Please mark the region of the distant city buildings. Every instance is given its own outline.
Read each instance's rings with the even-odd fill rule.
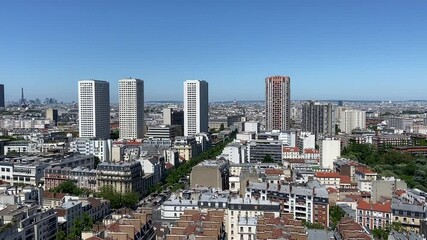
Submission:
[[[119,81],[119,126],[120,130],[119,133],[121,139],[142,139],[144,135],[145,126],[144,119],[144,82],[139,79],[123,79]]]
[[[290,99],[290,78],[286,76],[273,76],[265,78],[265,90],[266,94],[265,103],[265,109],[266,129],[267,131],[278,130],[288,130],[290,127],[290,107],[291,102]]]
[[[357,110],[345,110],[343,108],[336,110],[339,111],[339,120],[340,124],[339,125],[340,130],[344,133],[351,134],[353,130],[358,129],[365,129],[366,127],[366,113],[365,111]]]
[[[82,137],[91,138],[110,139],[110,104],[109,83],[105,81],[95,80],[81,80],[78,84],[79,89],[78,93],[79,103],[79,136]]]
[[[184,83],[184,136],[189,136],[194,135],[198,133],[204,132],[208,132],[208,120],[209,122],[208,113],[209,109],[208,100],[208,82],[201,80],[186,80]]]
[[[58,111],[57,109],[49,108],[47,109],[46,110],[46,119],[51,120],[49,121],[53,121],[51,122],[56,126],[58,122]]]
[[[4,108],[5,106],[5,100],[4,89],[4,85],[2,84],[0,84],[0,108]]]

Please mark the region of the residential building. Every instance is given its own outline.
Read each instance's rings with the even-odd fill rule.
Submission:
[[[279,203],[266,200],[256,199],[248,197],[243,198],[232,198],[229,200],[227,220],[227,227],[228,239],[240,239],[247,240],[251,239],[254,240],[258,238],[256,238],[257,226],[257,218],[269,213],[276,217],[280,217],[280,207]]]
[[[196,141],[195,137],[193,136],[181,137],[182,136],[175,138],[173,149],[177,150],[178,152],[180,161],[187,161],[194,157],[198,156],[201,152],[201,150]]]
[[[78,201],[72,200],[70,201],[66,201],[61,205],[55,209],[56,214],[57,212],[59,228],[63,230],[66,234],[67,235],[71,233],[72,229],[72,228],[75,224],[75,221],[81,217],[83,213],[82,203]]]
[[[412,126],[414,121],[410,118],[394,117],[388,117],[384,119],[387,123],[387,125],[390,129],[391,128],[404,131],[409,130],[411,126]]]
[[[309,132],[301,132],[297,140],[298,141],[297,145],[300,150],[300,152],[303,152],[303,150],[308,149],[315,149],[316,147],[316,136],[313,134]]]
[[[39,239],[54,240],[58,229],[57,216],[53,209],[45,210],[40,209],[38,206],[24,205],[8,205],[0,211],[0,227],[2,231],[0,231],[0,239]]]
[[[358,202],[356,214],[356,221],[360,224],[368,229],[372,230],[376,228],[384,228],[392,223],[391,204],[391,200],[384,203],[369,203],[363,200],[359,200]]]
[[[208,187],[212,187],[218,189],[226,190],[229,186],[228,181],[229,175],[228,162],[221,160],[206,160],[193,167],[190,176],[190,183],[191,187],[201,186]]]
[[[259,122],[255,122],[251,121],[249,122],[245,122],[244,125],[244,131],[247,132],[252,132],[256,134],[258,134],[260,131],[260,126]]]
[[[290,184],[272,184],[268,182],[256,182],[248,181],[246,184],[246,197],[254,198],[264,200],[270,200],[279,202],[281,211],[285,213],[292,213],[295,219],[304,220],[313,223],[318,223],[326,227],[329,226],[329,204],[328,193],[325,187],[321,186],[319,182],[315,181],[308,182],[306,186],[294,186]]]
[[[275,217],[274,214],[266,213],[265,214],[257,218],[256,235],[256,239],[262,240],[275,239],[292,239],[305,240],[310,239],[310,230],[308,230],[308,236],[302,221],[295,220],[291,214],[283,214],[279,217]],[[316,236],[315,240],[320,239],[327,239],[325,238]]]
[[[422,204],[407,203],[397,198],[393,198],[391,207],[392,209],[392,222],[399,222],[406,231],[411,232],[415,232],[420,233],[420,228],[422,223],[427,217],[427,207],[426,203]]]
[[[342,112],[342,113],[340,121],[340,131],[349,134],[351,134],[354,129],[365,129],[366,127],[366,113],[365,111],[355,110],[346,110]]]
[[[321,184],[327,187],[339,188],[341,179],[341,175],[335,172],[316,172],[315,175],[315,177],[320,183]]]
[[[209,122],[208,114],[209,108],[208,101],[208,84],[206,81],[198,80],[186,80],[184,83],[184,136],[189,136],[194,135],[198,133],[204,132],[208,132],[208,120]]]
[[[374,181],[369,181],[371,184],[371,198],[373,202],[377,202],[381,200],[379,199],[386,198],[391,199],[393,196],[395,191],[401,189],[407,189],[408,187],[405,181],[391,177],[393,178],[387,178]]]
[[[246,146],[242,144],[238,143],[230,143],[223,149],[222,154],[223,155],[227,156],[227,158],[231,164],[232,163],[239,164],[248,162],[247,161],[247,153]]]
[[[97,188],[100,189],[105,186],[110,186],[116,191],[122,193],[130,192],[134,192],[143,195],[142,178],[143,174],[141,164],[138,162],[110,163],[104,162],[97,165]]]
[[[321,165],[322,169],[323,168],[332,170],[334,161],[340,158],[341,154],[341,144],[340,140],[336,139],[329,138],[322,140],[320,148],[321,157],[320,155]]]
[[[411,146],[413,145],[413,142],[410,136],[406,135],[398,134],[388,134],[384,135],[378,135],[373,137],[372,142],[373,146],[378,149],[387,149],[396,147]]]
[[[78,84],[79,89],[78,94],[79,102],[79,137],[91,138],[110,139],[110,108],[109,83],[105,81],[93,80],[81,80]]]
[[[74,152],[85,155],[92,155],[96,157],[102,162],[106,161],[110,161],[112,156],[112,140],[108,139],[81,138],[78,138],[71,142],[70,143],[70,147],[69,151]]]
[[[87,189],[91,191],[96,192],[98,191],[97,184],[97,170],[95,169],[90,169],[83,167],[78,166],[80,167],[73,168],[70,172],[69,179],[73,181],[77,186],[78,187],[83,189]]]
[[[106,225],[101,233],[105,239],[123,240],[121,239],[130,240],[152,240],[156,239],[155,231],[154,226],[152,219],[152,215],[151,211],[144,210],[142,211],[130,212],[126,212],[122,214],[116,214],[112,216],[118,216],[103,222],[107,224]]]
[[[265,103],[266,105],[265,109],[266,123],[266,131],[279,130],[289,130],[290,126],[290,106],[291,102],[290,97],[290,78],[286,76],[273,76],[265,78],[266,89],[265,87],[266,97]]]
[[[59,119],[58,118],[58,111],[57,109],[49,108],[47,109],[46,110],[46,119],[50,120],[56,127],[57,124]]]
[[[310,132],[316,135],[317,139],[321,136],[331,136],[335,134],[335,130],[334,115],[333,111],[332,104],[323,104],[316,102],[310,101],[309,103],[305,103],[302,108],[302,131],[306,132]]]
[[[213,210],[206,213],[196,210],[185,210],[176,223],[176,225],[171,227],[169,234],[166,234],[166,239],[171,240],[176,240],[197,239],[201,238],[209,240],[212,239],[225,239],[226,236],[224,218],[224,211],[215,211]]]
[[[176,198],[171,198],[161,204],[161,219],[164,220],[175,220],[179,219],[181,215],[183,215],[186,210],[197,210],[199,209],[197,200],[182,199]]]
[[[69,179],[71,172],[71,168],[69,167],[52,167],[50,166],[44,169],[44,177],[45,181],[44,184],[45,190],[49,190],[54,188],[61,184]]]
[[[372,240],[371,236],[365,232],[364,228],[349,217],[343,217],[337,225],[337,230],[336,239],[349,240]]]
[[[300,159],[301,157],[298,147],[283,147],[282,150],[282,155],[284,160],[289,159]]]
[[[144,84],[143,80],[130,78],[128,79],[123,79],[119,80],[119,126],[120,130],[119,134],[121,139],[142,139],[144,136],[145,125],[144,118]]]

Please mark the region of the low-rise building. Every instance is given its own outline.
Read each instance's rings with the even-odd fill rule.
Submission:
[[[193,167],[190,176],[190,183],[191,187],[202,186],[215,188],[224,190],[228,189],[229,171],[228,166],[228,162],[224,160],[206,160]]]
[[[54,210],[57,214],[58,218],[59,229],[63,230],[66,234],[70,233],[72,228],[75,224],[75,221],[81,218],[83,213],[82,204],[81,202],[72,200],[73,201],[66,201]]]
[[[370,235],[366,233],[363,227],[357,223],[352,219],[347,217],[341,219],[339,223],[337,225],[337,230],[335,235],[335,239],[342,240],[370,240],[372,239]]]
[[[391,200],[384,203],[368,203],[363,200],[359,200],[358,202],[356,214],[356,221],[360,224],[368,229],[384,228],[392,223]]]
[[[210,211],[206,213],[201,212],[196,210],[186,210],[180,217],[180,218],[173,227],[170,228],[170,233],[166,235],[166,239],[171,240],[199,239],[214,240],[221,239],[225,239],[226,234],[225,230],[224,215],[224,211]]]
[[[315,173],[315,177],[320,183],[321,184],[327,186],[325,187],[330,187],[339,188],[340,184],[341,177],[338,173],[334,172],[317,172]]]
[[[163,203],[161,207],[161,219],[168,220],[176,220],[180,218],[180,216],[184,214],[185,210],[199,210],[198,205],[198,200],[192,200],[175,198],[171,198]]]
[[[427,204],[419,204],[421,205],[406,203],[397,198],[393,198],[391,207],[392,211],[392,222],[399,222],[405,230],[420,233],[420,227],[422,223],[427,217]]]
[[[286,239],[307,240],[307,233],[301,221],[295,220],[291,214],[283,214],[279,217],[277,217],[272,214],[267,213],[257,218],[256,235],[256,239],[262,240],[275,239]]]

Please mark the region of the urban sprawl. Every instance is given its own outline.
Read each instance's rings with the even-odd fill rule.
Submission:
[[[5,102],[6,85],[0,85],[0,240],[44,239],[49,240],[99,239],[120,240],[164,239],[171,240],[197,239],[202,240],[253,240],[257,239],[314,240],[320,239],[353,240],[383,239],[396,240],[421,240],[427,237],[427,101],[344,101],[340,100],[320,101],[291,101],[291,78],[286,76],[265,77],[265,101],[209,102],[208,82],[201,80],[185,80],[183,85],[184,101],[170,102],[144,102],[144,80],[132,78],[118,80],[118,104],[110,104],[110,82],[97,80],[78,80],[78,103],[60,103],[54,98],[25,100],[23,88],[21,100]]]

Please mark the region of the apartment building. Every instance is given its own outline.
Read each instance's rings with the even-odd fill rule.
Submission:
[[[206,160],[193,167],[190,176],[190,183],[191,187],[200,186],[211,187],[224,190],[228,189],[229,171],[228,166],[228,162],[223,160]]]
[[[38,206],[24,205],[8,205],[0,211],[0,227],[3,231],[0,231],[0,239],[39,239],[54,240],[58,229],[57,216],[53,209],[45,210],[41,210]]]
[[[229,200],[227,220],[227,227],[228,239],[235,240],[241,239],[246,240],[256,240],[256,235],[257,217],[261,216],[267,213],[271,213],[276,217],[280,216],[280,207],[279,203],[266,200],[257,199],[249,197],[243,198],[232,198]]]
[[[392,217],[392,222],[399,222],[405,230],[409,231],[413,231],[419,233],[422,223],[427,217],[427,206],[424,202],[423,204],[407,203],[401,200],[393,197],[391,207],[392,214],[391,219]]]
[[[100,189],[105,186],[111,186],[115,191],[123,193],[130,192],[135,192],[139,194],[143,194],[143,185],[142,180],[143,173],[141,165],[139,162],[110,163],[104,162],[98,165],[96,178],[97,184],[97,188]]]
[[[271,184],[267,182],[254,182],[248,181],[246,184],[246,197],[258,199],[275,201],[280,203],[281,211],[284,213],[292,213],[295,219],[304,220],[313,223],[319,223],[326,227],[329,226],[329,197],[326,188],[316,181],[309,181],[306,186],[294,186],[290,184]]]
[[[384,203],[369,203],[363,200],[359,200],[357,205],[356,218],[356,222],[369,229],[384,228],[392,223],[391,200]]]
[[[226,236],[224,218],[224,211],[209,211],[205,213],[195,210],[186,210],[183,215],[181,215],[179,220],[176,222],[175,226],[171,227],[169,234],[166,234],[166,239],[171,240],[202,239],[210,240],[225,239]]]

